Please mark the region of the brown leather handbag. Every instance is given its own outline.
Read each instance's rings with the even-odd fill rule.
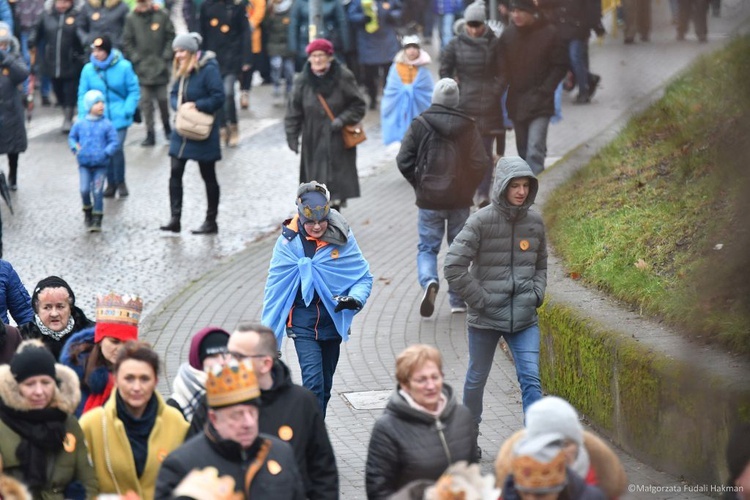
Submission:
[[[352,149],[367,139],[362,123],[360,122],[353,125],[344,125],[341,130],[345,149]],[[330,120],[333,121],[335,118],[325,100],[321,94],[316,94]]]

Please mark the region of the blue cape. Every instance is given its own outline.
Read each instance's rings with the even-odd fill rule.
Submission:
[[[303,299],[306,305],[310,304],[316,291],[344,341],[348,341],[350,328],[354,315],[359,311],[347,310],[334,313],[337,302],[332,298],[336,295],[345,295],[352,296],[364,305],[370,294],[373,280],[369,270],[369,264],[364,258],[350,229],[347,243],[342,246],[330,244],[318,249],[312,259],[305,256],[303,245],[297,232],[290,239],[283,233],[277,240],[269,267],[269,273],[265,288],[261,323],[274,329],[279,347],[285,335],[288,316],[294,302],[298,289],[301,289]]]
[[[428,68],[424,66],[419,67],[415,80],[412,84],[404,84],[399,75],[394,62],[389,70],[381,106],[381,123],[383,140],[385,145],[401,141],[412,121],[430,106],[434,84]]]

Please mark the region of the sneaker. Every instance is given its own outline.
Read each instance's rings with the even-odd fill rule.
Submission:
[[[590,101],[594,97],[601,80],[601,76],[591,73],[589,75],[589,92],[588,96]]]
[[[423,317],[429,317],[433,315],[434,309],[434,305],[437,294],[439,287],[438,281],[430,281],[426,287],[424,293],[420,306],[420,315]]]

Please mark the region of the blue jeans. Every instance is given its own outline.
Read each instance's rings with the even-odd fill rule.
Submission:
[[[589,67],[588,40],[573,39],[569,41],[568,45],[570,65],[576,79],[580,95],[587,95],[589,91]]]
[[[453,24],[455,20],[455,14],[451,13],[447,14],[437,15],[438,21],[439,31],[441,42],[441,48],[444,49],[453,37]]]
[[[488,136],[482,135],[482,142],[486,152],[490,160],[484,175],[476,191],[476,197],[480,202],[484,199],[490,200],[490,196],[494,171],[493,156],[493,143],[497,137],[493,135]]]
[[[108,185],[117,187],[120,184],[125,182],[125,167],[124,144],[127,133],[127,128],[116,129],[117,131],[119,146],[113,155],[107,168],[107,181]]]
[[[322,414],[325,419],[327,405],[331,395],[333,377],[339,360],[341,338],[333,340],[316,340],[315,338],[302,335],[293,337],[302,376],[303,386],[312,392],[317,397]]]
[[[418,282],[424,290],[430,281],[439,281],[437,263],[437,258],[447,226],[447,242],[449,247],[463,227],[470,213],[470,208],[446,210],[432,210],[419,208],[418,213],[418,237],[419,235],[417,262]],[[451,307],[465,304],[460,296],[449,288],[449,295]]]
[[[271,79],[273,83],[275,95],[278,95],[280,90],[281,80],[284,79],[285,83],[285,90],[286,94],[290,94],[292,90],[293,79],[295,72],[295,61],[293,57],[272,56],[270,59],[271,73]]]
[[[514,126],[516,137],[516,142],[518,154],[522,158],[528,163],[534,174],[538,176],[544,169],[544,165],[547,149],[546,144],[547,134],[550,117],[538,117],[528,122],[520,123],[515,121]]]
[[[104,186],[107,170],[107,166],[89,167],[79,166],[80,192],[82,198],[83,208],[92,208],[91,197],[93,193],[93,212],[99,214],[103,213],[103,196]]]
[[[484,330],[469,326],[468,331],[469,361],[464,388],[463,403],[471,412],[476,423],[480,424],[483,405],[483,394],[487,379],[491,369],[495,351],[501,337],[504,338],[512,354],[515,363],[517,376],[521,389],[524,414],[529,406],[542,397],[539,369],[540,332],[538,326],[534,325],[522,331],[510,334],[494,330]]]

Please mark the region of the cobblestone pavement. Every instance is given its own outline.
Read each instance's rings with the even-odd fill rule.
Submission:
[[[159,130],[155,148],[140,148],[145,132],[141,124],[131,128],[126,141],[127,179],[131,197],[105,201],[104,232],[91,235],[83,230],[76,163],[58,129],[62,119],[59,109],[38,107],[29,128],[30,148],[20,159],[19,190],[13,194],[15,216],[3,208],[5,258],[12,262],[28,289],[48,274],[58,274],[70,282],[83,309],[93,316],[95,294],[111,290],[140,293],[146,302],[142,334],[165,359],[166,373],[159,386],[165,393],[180,362],[187,359],[188,338],[203,325],[217,324],[231,330],[239,321],[259,319],[266,270],[279,223],[294,210],[293,196],[298,180],[298,158],[286,148],[282,127],[283,110],[272,107],[268,85],[252,90],[251,110],[240,112],[241,145],[226,151],[217,169],[222,191],[218,236],[192,236],[187,229],[199,226],[205,212],[205,195],[197,167],[189,164],[185,177],[184,231],[178,236],[166,236],[157,229],[169,216],[167,187],[169,172],[166,141]],[[451,315],[444,292],[439,295],[434,318],[422,319],[418,313],[420,291],[415,278],[416,214],[412,191],[392,165],[398,146],[382,147],[377,116],[369,114],[364,122],[370,139],[357,149],[363,196],[344,210],[372,267],[375,283],[370,301],[354,323],[352,339],[343,347],[327,420],[339,463],[342,498],[364,498],[364,463],[371,425],[382,411],[384,397],[394,388],[394,357],[408,344],[421,341],[438,346],[445,357],[446,380],[460,394],[467,361],[464,315]],[[549,129],[548,163],[554,162],[659,94],[662,87],[698,55],[718,48],[748,15],[748,1],[726,2],[722,19],[709,19],[709,44],[698,44],[695,40],[677,43],[666,19],[667,2],[655,2],[653,42],[624,47],[621,40],[609,38],[602,45],[591,43],[591,69],[602,75],[602,85],[591,106],[572,106],[572,95],[564,96],[563,121]],[[504,356],[498,356],[487,386],[480,444],[485,451],[483,470],[492,471],[492,459],[503,440],[522,425],[520,398],[513,366]],[[634,493],[636,498],[699,498],[677,480],[622,454],[632,484],[666,486],[683,491],[676,493]],[[299,381],[298,366],[292,344],[284,343],[284,358]],[[513,136],[509,133],[507,153],[514,154]]]

